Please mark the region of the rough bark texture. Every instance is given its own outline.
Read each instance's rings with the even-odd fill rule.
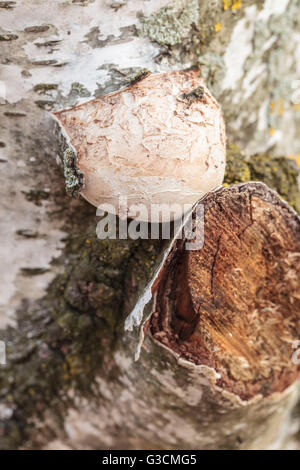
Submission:
[[[194,447],[205,448],[236,448],[299,447],[299,406],[296,386],[277,397],[273,395],[253,405],[240,404],[231,412],[211,394],[209,380],[192,365],[178,363],[177,358],[147,337],[145,345],[149,350],[136,365],[132,360],[136,344],[123,331],[124,319],[152,275],[163,247],[161,241],[98,241],[95,235],[96,219],[94,210],[84,201],[66,198],[61,168],[57,166],[58,143],[54,135],[48,111],[60,109],[120,88],[142,68],[158,71],[201,65],[203,76],[223,108],[230,140],[242,145],[243,154],[234,145],[229,148],[226,184],[252,180],[263,180],[299,211],[297,171],[285,157],[299,154],[299,77],[299,8],[297,0],[245,1],[166,1],[162,0],[113,2],[103,1],[54,2],[50,8],[45,1],[0,2],[1,80],[1,117],[0,162],[4,178],[1,187],[1,261],[6,267],[1,284],[1,326],[12,325],[0,333],[7,345],[7,367],[0,366],[0,389],[1,446],[5,448],[49,446],[104,448]],[[206,398],[201,401],[200,388]]]

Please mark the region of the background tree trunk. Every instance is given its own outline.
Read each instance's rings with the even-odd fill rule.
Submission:
[[[95,235],[97,220],[94,209],[82,200],[71,200],[65,195],[63,178],[58,158],[59,148],[48,111],[61,109],[124,86],[131,75],[144,67],[154,71],[184,68],[198,64],[207,83],[223,107],[229,140],[243,147],[242,155],[235,146],[230,147],[227,180],[229,184],[252,179],[264,180],[295,207],[299,207],[295,170],[283,159],[272,160],[270,153],[298,158],[300,146],[299,133],[299,38],[300,10],[297,0],[233,1],[160,0],[108,1],[57,1],[50,5],[41,0],[0,2],[1,69],[0,73],[1,113],[0,162],[3,176],[1,204],[1,258],[3,265],[1,285],[0,337],[7,344],[7,365],[1,368],[0,412],[2,448],[45,446],[105,448],[212,448],[216,442],[219,448],[297,447],[297,384],[283,394],[252,405],[242,403],[229,413],[230,403],[221,404],[213,397],[201,401],[199,389],[210,390],[209,382],[148,337],[138,363],[132,362],[136,341],[123,331],[124,320],[153,274],[164,246],[161,241],[98,241]],[[246,432],[241,423],[256,422],[255,439],[251,427]],[[211,413],[205,413],[205,403],[209,403]],[[248,156],[263,151],[259,158]],[[187,417],[196,412],[195,422]]]

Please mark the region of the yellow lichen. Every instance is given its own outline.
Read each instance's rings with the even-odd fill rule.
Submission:
[[[242,1],[240,0],[235,0],[237,1],[233,1],[232,8],[233,12],[235,10],[237,10],[241,9],[242,5]]]
[[[273,136],[275,132],[275,129],[271,127],[270,126],[269,131],[270,136]]]
[[[242,5],[242,0],[223,0],[223,5],[224,11],[230,10],[229,9],[230,7],[232,11],[235,11],[241,9]]]
[[[300,165],[300,152],[299,154],[293,155],[287,155],[287,158],[290,159],[294,160],[297,164],[299,167]]]
[[[284,103],[282,99],[278,99],[278,100],[270,102],[270,107],[269,105],[270,113],[271,114],[277,113],[281,117],[284,113],[285,108]]]
[[[282,99],[280,100],[279,101],[279,111],[278,111],[280,116],[282,116],[284,113],[284,103]]]
[[[233,0],[223,0],[224,8],[225,12],[226,11],[231,7],[232,1]]]
[[[216,23],[214,28],[215,30],[215,32],[217,32],[221,31],[222,27],[222,24],[220,23]]]

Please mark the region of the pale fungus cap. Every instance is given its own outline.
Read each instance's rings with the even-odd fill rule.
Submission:
[[[142,220],[150,220],[151,204],[177,204],[182,208],[187,204],[193,204],[207,193],[222,184],[225,168],[226,139],[224,123],[220,107],[199,76],[199,71],[177,71],[150,75],[124,89],[87,102],[81,105],[53,113],[76,156],[76,167],[83,173],[84,185],[81,191],[82,196],[97,207],[101,204],[111,204],[119,215],[132,216],[131,212],[120,214],[119,206],[120,198],[128,198],[128,204],[145,204],[149,216],[141,214],[135,218]]]

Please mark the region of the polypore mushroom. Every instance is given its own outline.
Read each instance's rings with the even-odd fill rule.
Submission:
[[[144,78],[119,91],[103,96],[72,108],[55,112],[54,115],[67,139],[69,155],[73,155],[76,167],[70,183],[71,188],[81,180],[82,174],[84,182],[80,189],[82,196],[97,207],[101,204],[111,204],[119,216],[119,202],[121,197],[127,198],[130,204],[144,204],[148,212],[148,216],[140,215],[140,220],[149,220],[151,213],[150,209],[152,204],[176,204],[179,209],[174,209],[174,218],[183,210],[185,204],[192,205],[204,195],[222,183],[225,169],[225,127],[220,107],[199,76],[199,71],[192,70],[148,75]],[[70,177],[70,157],[66,162],[65,176]]]

